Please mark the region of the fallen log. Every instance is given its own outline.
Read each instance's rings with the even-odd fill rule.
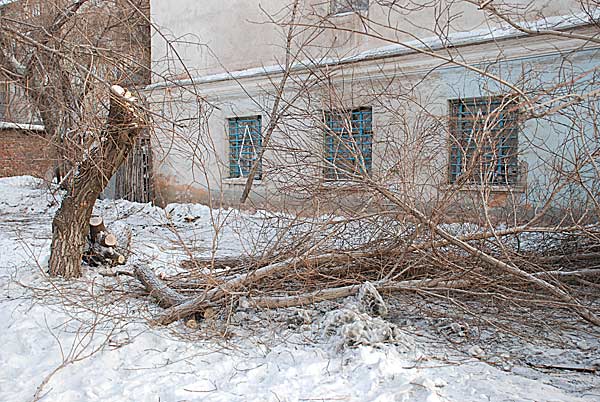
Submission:
[[[163,315],[157,319],[157,323],[167,325],[182,318],[187,317],[199,312],[203,312],[207,307],[225,296],[229,293],[234,291],[250,281],[256,281],[270,275],[274,275],[296,265],[305,263],[306,258],[302,257],[295,257],[277,263],[271,264],[250,272],[244,274],[240,274],[229,280],[217,286],[200,296],[187,301],[186,302],[172,307],[165,311]],[[334,256],[329,254],[322,255],[313,257],[310,261],[314,262],[320,259],[328,261]]]
[[[300,306],[304,306],[324,301],[351,296],[357,293],[360,289],[362,284],[348,286],[318,290],[318,291],[298,295],[263,297],[250,297],[244,302],[255,308],[279,308]],[[373,283],[373,286],[379,291],[404,291],[429,290],[438,288],[451,289],[459,289],[471,286],[472,282],[467,280],[451,280],[430,279],[426,280],[410,280],[390,283],[386,282]]]
[[[106,247],[98,243],[94,243],[88,251],[87,255],[87,259],[94,262],[96,264],[89,264],[94,266],[107,264],[112,266],[117,265],[124,265],[126,261],[124,256],[116,251],[113,247]]]
[[[539,272],[532,274],[535,276],[562,277],[585,277],[589,276],[596,277],[600,277],[600,269],[580,269],[582,270],[568,271],[558,271],[560,270],[552,271]]]
[[[155,299],[160,307],[167,308],[185,303],[184,302],[188,299],[163,283],[154,273],[149,267],[138,264],[134,266],[134,275],[145,287],[151,297]]]
[[[576,273],[559,274],[555,271],[549,272],[528,273],[513,265],[504,262],[473,247],[470,241],[517,234],[524,232],[540,232],[549,231],[549,228],[536,228],[520,227],[504,230],[456,236],[434,226],[434,231],[443,239],[430,242],[410,245],[403,249],[395,250],[373,250],[354,252],[340,252],[290,258],[276,263],[261,266],[249,272],[237,275],[230,279],[218,284],[198,297],[188,299],[178,304],[174,303],[155,321],[160,324],[167,325],[179,319],[191,316],[219,303],[227,295],[238,292],[240,288],[270,276],[274,276],[288,270],[293,270],[297,267],[318,266],[323,263],[343,264],[362,258],[371,258],[385,254],[389,255],[400,254],[453,245],[497,268],[523,279],[549,292],[563,301],[568,302],[570,307],[588,321],[597,322],[594,313],[582,306],[573,296],[540,278],[559,277],[578,276],[596,274],[588,271],[580,271]],[[358,291],[360,285],[352,285],[343,287],[326,289],[299,295],[250,298],[249,302],[258,307],[273,308],[310,304],[315,302],[349,296]],[[467,280],[446,280],[441,277],[424,281],[420,280],[396,282],[382,282],[377,285],[378,290],[397,291],[410,291],[436,289],[459,289],[468,286],[471,282]],[[241,261],[237,259],[226,261],[208,260],[199,263],[214,264],[218,262],[230,267]],[[427,223],[426,217],[417,215]],[[569,232],[575,229],[567,228]]]
[[[156,320],[160,324],[166,325],[179,319],[184,318],[203,311],[229,294],[250,283],[294,268],[299,265],[303,266],[318,265],[322,263],[342,263],[349,262],[355,259],[373,256],[374,252],[349,252],[347,253],[331,253],[307,257],[296,257],[262,267],[250,272],[238,275],[195,298],[189,299],[181,303],[174,303]],[[248,298],[248,302],[255,307],[268,308],[278,308],[312,304],[316,302],[350,296],[358,291],[361,285],[351,285],[343,287],[325,289],[304,294],[287,296],[256,297]],[[381,291],[409,291],[439,289],[461,289],[469,286],[472,282],[467,280],[447,280],[440,278],[424,280],[412,280],[397,282],[391,282],[385,281],[375,284],[376,288]],[[566,277],[596,275],[600,270],[581,270],[572,272],[552,271],[529,274],[529,278],[550,277]]]
[[[202,311],[217,302],[228,294],[237,290],[250,282],[259,280],[265,277],[273,275],[289,269],[297,265],[315,264],[325,261],[329,262],[333,260],[342,261],[357,257],[359,253],[346,253],[342,254],[326,254],[315,256],[309,258],[301,257],[296,257],[262,267],[256,270],[243,274],[241,274],[219,285],[197,297],[189,300],[181,304],[175,305],[166,310],[163,315],[156,320],[158,324],[167,325],[178,320]],[[348,296],[359,289],[353,285],[352,286],[335,289],[330,289],[326,291],[315,292],[307,295],[303,298],[297,299],[302,303],[321,297],[337,298]],[[265,302],[267,305],[272,304],[274,309],[278,305],[284,306],[288,302],[284,300],[270,299]],[[437,282],[442,283],[439,279],[433,279],[431,283]],[[418,283],[423,282],[420,280],[410,283]],[[382,290],[386,288],[386,286],[381,285]],[[387,288],[390,288],[389,283]]]

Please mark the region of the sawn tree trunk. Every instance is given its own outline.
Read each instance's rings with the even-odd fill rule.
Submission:
[[[62,276],[66,278],[77,277],[81,275],[81,262],[88,232],[90,219],[96,199],[106,186],[109,180],[130,152],[142,127],[144,120],[134,97],[127,91],[121,87],[115,85],[110,88],[110,108],[106,130],[102,133],[102,137],[79,166],[73,182],[53,220],[53,234],[49,267],[51,276]]]

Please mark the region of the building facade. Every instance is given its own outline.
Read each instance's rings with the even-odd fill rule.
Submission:
[[[590,201],[562,181],[569,171],[584,170],[583,193],[596,188],[594,168],[595,114],[599,51],[598,9],[583,8],[579,1],[544,2],[516,2],[509,8],[486,9],[486,2],[444,1],[434,7],[423,1],[401,6],[395,2],[355,1],[237,1],[225,8],[221,2],[207,0],[200,6],[194,1],[179,0],[171,2],[152,1],[152,19],[163,34],[153,36],[153,82],[146,91],[159,119],[154,145],[156,184],[162,201],[196,201],[229,205],[238,203],[252,175],[250,202],[257,207],[280,207],[290,205],[323,205],[345,201],[351,206],[373,201],[373,189],[383,186],[415,202],[433,206],[482,204],[533,212],[550,197],[555,202]]]

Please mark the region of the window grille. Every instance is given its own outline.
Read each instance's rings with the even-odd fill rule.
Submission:
[[[461,181],[480,184],[505,185],[515,184],[518,179],[518,112],[516,103],[503,97],[485,97],[481,98],[450,100],[450,130],[451,136],[449,172],[450,183]]]
[[[331,0],[330,6],[331,10],[331,14],[340,14],[352,12],[363,11],[367,11],[369,7],[369,0]]]
[[[8,97],[7,84],[5,83],[0,82],[0,121],[2,121],[6,120],[7,109],[8,105]]]
[[[258,158],[262,146],[261,129],[261,116],[252,116],[248,117],[232,118],[228,119],[229,133],[229,159],[230,163],[229,176],[231,178],[247,177],[254,163]],[[262,163],[260,160],[255,178],[260,180],[262,176]]]
[[[41,16],[42,12],[42,8],[40,3],[31,3],[33,4],[29,4],[29,11],[31,16],[33,17],[37,17]]]
[[[325,113],[325,121],[327,129],[325,133],[326,164],[324,170],[325,180],[348,180],[362,174],[370,174],[372,165],[372,143],[373,139],[372,126],[372,109],[368,107],[345,111],[333,111]]]

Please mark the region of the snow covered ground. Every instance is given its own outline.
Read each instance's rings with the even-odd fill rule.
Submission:
[[[52,401],[507,401],[600,401],[600,381],[598,374],[536,369],[521,363],[524,357],[573,366],[600,367],[598,333],[582,324],[565,328],[558,336],[564,337],[563,347],[537,346],[482,330],[478,335],[480,343],[452,343],[448,332],[460,337],[465,324],[443,318],[432,321],[418,318],[416,304],[403,308],[400,300],[391,305],[395,324],[363,312],[354,298],[304,309],[289,309],[266,312],[239,309],[231,312],[229,323],[209,319],[197,328],[189,328],[178,322],[164,329],[147,324],[155,309],[145,298],[132,298],[124,292],[134,286],[133,280],[103,277],[90,268],[82,279],[68,283],[48,278],[44,272],[49,253],[51,232],[50,221],[58,205],[56,197],[41,181],[28,177],[0,178],[0,402],[35,400]],[[257,245],[243,231],[259,230],[260,215],[247,216],[232,210],[212,210],[198,205],[170,205],[164,210],[148,205],[106,200],[98,202],[97,211],[109,222],[118,220],[133,227],[133,260],[144,259],[159,271],[175,268],[189,250],[199,254],[235,255]],[[347,345],[353,338],[359,344]]]

